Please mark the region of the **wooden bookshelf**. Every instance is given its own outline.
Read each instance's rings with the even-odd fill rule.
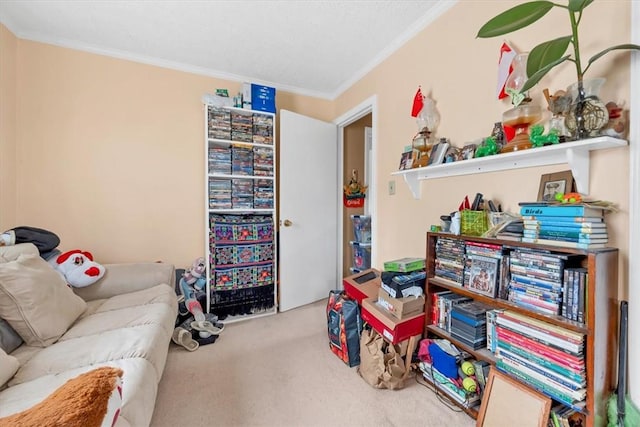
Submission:
[[[454,337],[449,333],[433,324],[431,317],[434,302],[432,295],[436,292],[447,290],[473,299],[493,308],[508,310],[583,335],[585,343],[586,388],[585,408],[581,412],[585,414],[587,427],[597,425],[597,420],[606,419],[606,397],[615,386],[617,358],[617,338],[618,316],[617,283],[618,249],[612,248],[590,250],[545,246],[519,242],[469,236],[458,236],[446,233],[434,233],[428,232],[426,238],[426,266],[427,278],[425,286],[426,302],[425,334],[447,339],[477,359],[495,365],[497,358],[487,349],[474,349]],[[507,250],[522,248],[532,249],[546,253],[574,255],[575,261],[587,270],[586,302],[585,309],[586,322],[583,324],[558,315],[546,315],[523,307],[514,302],[485,296],[472,291],[453,281],[435,277],[436,242],[440,237],[445,237],[465,241],[502,245]],[[468,414],[475,417],[472,411],[468,411],[458,404]]]

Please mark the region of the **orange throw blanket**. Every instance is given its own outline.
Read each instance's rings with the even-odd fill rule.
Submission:
[[[107,412],[108,402],[116,386],[118,378],[122,378],[123,372],[120,368],[102,367],[82,374],[68,381],[45,399],[31,408],[16,414],[0,419],[0,426],[43,427],[100,427]]]

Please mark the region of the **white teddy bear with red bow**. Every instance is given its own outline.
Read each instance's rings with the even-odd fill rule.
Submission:
[[[70,286],[79,288],[88,286],[96,282],[104,276],[105,272],[105,267],[93,261],[93,255],[89,252],[78,250],[73,250],[64,253],[48,261],[64,278]]]

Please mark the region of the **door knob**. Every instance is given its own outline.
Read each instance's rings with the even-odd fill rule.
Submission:
[[[283,223],[284,226],[287,227],[291,226],[292,224],[291,220],[285,219]]]

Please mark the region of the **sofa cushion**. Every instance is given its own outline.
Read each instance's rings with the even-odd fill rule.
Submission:
[[[0,348],[0,391],[8,381],[12,378],[19,368],[19,364],[18,360],[14,357],[7,354]]]
[[[5,319],[16,331],[28,345],[45,347],[54,343],[85,310],[86,304],[81,298],[75,295],[62,278],[45,260],[32,254],[22,254],[16,260],[0,264],[0,317]]]
[[[108,362],[104,364],[83,366],[78,368],[54,374],[47,374],[28,382],[8,388],[0,393],[0,418],[28,409],[40,402],[70,379],[101,366],[110,366],[122,369],[124,373],[122,379],[122,407],[116,426],[120,427],[129,426],[146,426],[150,424],[157,392],[157,383],[155,371],[151,363],[141,358],[132,358]]]

